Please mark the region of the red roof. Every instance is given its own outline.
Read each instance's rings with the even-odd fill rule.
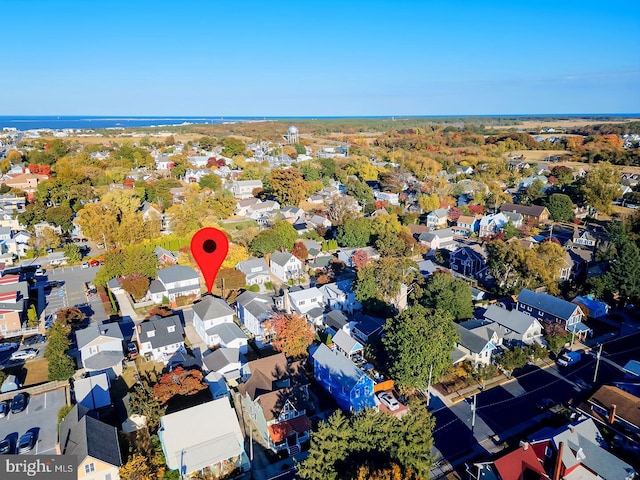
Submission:
[[[290,433],[294,430],[299,433],[304,433],[311,429],[311,423],[309,419],[306,415],[304,415],[276,424],[270,425],[268,428],[271,439],[274,443],[279,443],[289,436]]]
[[[1,277],[0,278],[0,285],[5,285],[9,284],[18,283],[19,281],[19,275],[5,275]]]
[[[18,293],[17,291],[11,291],[13,292],[8,292],[0,293],[0,303],[11,302],[16,302]]]
[[[546,479],[548,478],[542,464],[530,444],[525,447],[521,447],[495,461],[494,465],[502,480],[517,480],[521,479],[526,471],[533,473],[538,474],[540,479]],[[532,476],[527,476],[527,478],[536,478]]]

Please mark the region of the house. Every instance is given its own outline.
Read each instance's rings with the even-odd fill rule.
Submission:
[[[242,376],[244,368],[247,362],[243,354],[241,353],[239,348],[220,348],[211,352],[207,352],[203,357],[203,368],[208,372],[214,372],[223,376],[227,381],[236,380]]]
[[[151,358],[157,362],[168,364],[172,356],[178,352],[185,353],[184,340],[184,331],[180,319],[177,315],[173,315],[166,317],[161,317],[156,315],[136,326],[136,337],[139,347],[139,353],[147,358]]]
[[[214,477],[227,474],[236,468],[245,472],[250,469],[250,462],[244,450],[244,440],[236,414],[227,397],[218,399],[172,413],[161,417],[158,434],[168,469],[177,470],[181,477],[191,477],[196,474],[208,474]]]
[[[484,215],[480,220],[479,225],[479,236],[480,238],[492,236],[501,231],[504,226],[508,223],[508,219],[503,213],[499,213],[495,214]]]
[[[298,279],[303,273],[303,264],[299,259],[290,253],[286,252],[275,252],[271,254],[270,261],[270,272],[281,281],[286,282],[291,279]]]
[[[110,388],[109,376],[105,373],[98,374],[74,380],[73,385],[75,399],[77,403],[91,410],[95,410],[106,406],[111,405]]]
[[[581,230],[577,228],[579,227],[574,227],[572,238],[572,244],[579,245],[589,247],[595,247],[597,243],[598,239],[587,230]]]
[[[541,323],[535,318],[522,312],[515,310],[510,311],[496,305],[489,305],[483,314],[484,319],[500,327],[502,336],[504,342],[514,346],[530,345],[541,340],[543,332]]]
[[[321,343],[313,354],[314,374],[316,380],[336,401],[341,409],[348,411],[352,410],[357,412],[365,408],[373,408],[375,405],[373,380],[345,356],[337,351],[333,351]]]
[[[507,223],[511,223],[515,228],[520,228],[522,227],[524,218],[523,215],[517,212],[513,212],[505,211],[506,212],[501,212],[507,219]]]
[[[529,442],[544,463],[546,469],[553,478],[564,479],[594,479],[601,478],[609,480],[631,480],[636,477],[636,472],[632,466],[621,460],[609,452],[602,436],[591,418],[577,420],[565,426],[556,429],[546,428],[532,435]]]
[[[79,352],[83,368],[91,374],[103,373],[107,373],[110,378],[115,378],[122,375],[124,355],[123,350],[123,344],[124,338],[118,322],[111,323],[91,323],[85,328],[75,332]]]
[[[351,280],[342,280],[337,282],[325,284],[320,287],[320,291],[322,292],[324,305],[331,310],[343,310],[349,313],[362,309],[361,303],[356,300]]]
[[[157,205],[153,204],[149,202],[144,202],[141,206],[140,210],[142,214],[142,218],[145,223],[152,223],[158,225],[162,229],[166,226],[165,222],[165,218],[163,210]]]
[[[449,255],[449,268],[455,272],[468,277],[477,278],[479,274],[486,269],[486,256],[484,250],[478,245],[472,245],[458,248]]]
[[[351,268],[355,266],[353,263],[353,257],[356,252],[361,251],[365,253],[369,259],[379,259],[380,255],[377,250],[373,247],[365,247],[361,248],[352,248],[342,249],[336,252],[337,257],[339,261],[344,262],[346,266]]]
[[[517,310],[525,313],[535,318],[544,323],[555,324],[559,324],[563,328],[583,338],[592,330],[582,322],[584,317],[584,313],[581,308],[577,305],[545,293],[537,293],[527,289],[523,289],[517,297]]]
[[[295,287],[297,288],[291,288],[285,291],[283,309],[288,312],[292,312],[307,317],[308,320],[313,323],[321,324],[324,310],[324,299],[322,291],[316,287],[312,287],[304,289]]]
[[[26,281],[20,281],[18,275],[4,275],[0,280],[0,336],[5,337],[22,329],[22,323],[27,302],[29,298],[28,289],[28,285]]]
[[[77,479],[82,480],[108,479],[115,480],[120,480],[119,469],[123,464],[120,452],[117,429],[97,419],[94,412],[90,411],[87,407],[76,404],[60,423],[56,445],[56,455],[71,455],[77,458]]]
[[[459,339],[455,346],[458,352],[454,352],[454,364],[464,360],[470,360],[475,366],[480,365],[487,365],[491,363],[492,356],[498,345],[499,339],[495,331],[489,332],[489,335],[482,335],[476,331],[470,330],[459,324],[455,324],[459,337]],[[481,333],[487,333],[486,330]]]
[[[457,244],[454,240],[454,233],[452,228],[444,228],[446,229],[441,229],[423,233],[419,235],[418,240],[421,243],[427,246],[430,250],[445,249],[451,251],[455,250]]]
[[[193,305],[193,309],[194,315],[193,320],[194,328],[206,345],[211,346],[217,345],[230,348],[238,348],[242,354],[247,354],[247,337],[244,333],[234,322],[234,312],[224,300],[211,296],[206,296],[199,302]]]
[[[454,234],[467,237],[473,234],[478,232],[479,228],[479,220],[476,216],[471,216],[461,215],[458,219],[455,226],[451,228],[453,229]]]
[[[274,355],[249,362],[246,366],[250,376],[238,388],[243,408],[265,442],[273,452],[286,451],[290,456],[300,452],[303,443],[309,441],[310,421],[306,414],[307,403],[309,399],[308,384],[302,362],[288,363],[284,353]]]
[[[258,294],[247,290],[235,298],[235,306],[236,314],[239,320],[254,337],[259,346],[265,340],[264,323],[270,319],[274,313],[274,304],[273,299],[269,296]]]
[[[270,281],[269,268],[264,258],[252,258],[238,263],[235,268],[245,274],[246,281],[247,285],[262,285]]]
[[[437,229],[442,227],[446,227],[449,213],[448,209],[444,208],[440,208],[431,212],[427,215],[426,222],[427,227],[433,229]]]
[[[491,462],[474,463],[468,470],[473,480],[495,479],[506,480],[548,480],[549,478],[545,469],[543,459],[539,458],[534,448],[526,442],[521,442],[521,445],[515,450],[501,456],[497,459]]]
[[[3,182],[8,187],[12,189],[22,190],[28,194],[34,194],[39,184],[50,177],[46,175],[35,174],[27,173],[23,173],[4,180]]]
[[[543,206],[535,206],[537,205],[529,206],[517,204],[505,203],[500,206],[500,213],[509,212],[513,212],[521,214],[527,224],[539,225],[539,224],[549,221],[549,212],[547,208]]]
[[[373,193],[375,201],[386,202],[391,205],[399,205],[399,194],[397,193],[390,192],[374,191]]]
[[[610,385],[604,385],[597,390],[586,402],[579,407],[581,411],[599,423],[630,439],[640,447],[640,399],[639,397],[616,386]]]
[[[342,311],[338,310],[333,310],[325,314],[324,323],[325,326],[330,328],[337,332],[337,331],[342,329],[346,327],[349,323],[349,321]]]
[[[253,194],[254,190],[263,188],[263,184],[261,180],[243,180],[239,181],[235,181],[231,184],[229,188],[233,194],[235,198],[243,199],[247,199],[254,196]]]
[[[354,338],[364,345],[373,339],[380,336],[384,327],[385,320],[381,318],[373,317],[367,315],[357,314],[355,317],[357,324],[353,327],[352,334]]]
[[[183,297],[189,297],[196,299],[200,298],[201,293],[200,278],[197,272],[192,267],[177,265],[158,270],[158,279],[151,282],[149,289],[151,300],[156,303],[162,303],[164,296],[175,306],[178,298]]]
[[[341,353],[354,362],[355,356],[362,356],[364,349],[363,345],[352,337],[344,330],[340,328],[332,338],[333,346],[335,350]]]
[[[158,263],[162,266],[169,266],[176,265],[178,260],[177,254],[171,251],[158,246],[154,247],[154,253],[158,259]]]
[[[596,319],[598,318],[605,317],[609,312],[609,305],[603,302],[596,300],[591,294],[586,296],[578,296],[573,299],[572,303],[578,304],[582,309],[586,316]]]

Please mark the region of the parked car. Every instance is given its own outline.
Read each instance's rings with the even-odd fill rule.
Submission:
[[[27,398],[26,394],[22,393],[18,393],[18,394],[14,396],[11,402],[11,413],[14,414],[18,413],[22,411],[26,408],[27,404]]]
[[[0,442],[0,455],[9,454],[13,453],[12,452],[12,447],[11,440],[9,439],[5,439],[1,441]]]
[[[18,344],[16,343],[1,343],[0,346],[0,352],[8,351],[14,349],[18,347]]]
[[[39,268],[35,271],[35,275],[37,276],[41,276],[45,275],[46,271],[45,269]]]
[[[15,352],[13,352],[10,358],[11,361],[20,360],[26,360],[34,358],[37,356],[38,350],[36,349],[30,348],[26,348],[28,349],[19,350]]]
[[[6,417],[9,413],[9,405],[7,401],[4,401],[0,402],[0,418],[2,418]]]
[[[91,260],[89,263],[91,267],[96,267],[100,265],[100,263],[99,261],[94,259],[95,260]]]
[[[582,356],[582,351],[566,351],[561,355],[556,362],[559,365],[563,367],[567,367],[568,365],[572,365],[577,363],[581,360]]]
[[[25,453],[32,450],[35,445],[35,434],[29,431],[22,435],[19,440],[17,449],[19,454]]]
[[[549,409],[555,405],[555,403],[552,399],[548,398],[543,398],[537,402],[536,405],[536,409],[539,411],[545,411]]]
[[[400,409],[400,404],[392,395],[387,392],[383,392],[377,395],[381,403],[385,405],[389,410],[394,411]]]
[[[138,350],[137,345],[133,342],[131,342],[127,344],[127,354],[128,358],[132,359],[138,356]]]
[[[89,268],[89,264],[88,262],[84,262],[81,264],[81,268],[84,269],[85,269]]]

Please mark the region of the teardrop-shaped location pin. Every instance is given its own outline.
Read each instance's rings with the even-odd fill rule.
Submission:
[[[226,236],[222,231],[212,227],[207,227],[201,229],[193,235],[190,246],[192,254],[198,265],[204,277],[208,294],[211,293],[215,279],[220,268],[228,253],[228,240]]]

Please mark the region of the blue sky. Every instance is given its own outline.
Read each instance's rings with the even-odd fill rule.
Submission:
[[[331,0],[298,2],[223,0],[189,1],[23,0],[2,2],[3,66],[0,76],[0,111],[5,115],[139,115],[270,116],[518,114],[569,113],[640,113],[640,4],[637,0],[581,1],[485,1]]]

